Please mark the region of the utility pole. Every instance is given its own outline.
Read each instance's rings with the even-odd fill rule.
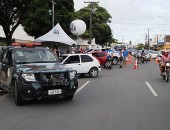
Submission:
[[[54,26],[54,5],[57,4],[53,1],[55,0],[50,1],[52,2],[52,29]]]
[[[92,33],[92,18],[93,8],[93,4],[95,4],[99,3],[99,1],[97,2],[91,2],[93,1],[85,2],[84,0],[84,3],[86,3],[90,4],[90,25],[89,38],[89,43],[88,41],[89,45],[91,45]],[[90,49],[90,48],[89,47],[89,49]]]
[[[150,44],[149,31],[152,30],[148,28],[147,31],[148,29],[148,46],[149,48],[148,49],[150,50]]]
[[[147,33],[145,33],[145,45],[147,45]]]

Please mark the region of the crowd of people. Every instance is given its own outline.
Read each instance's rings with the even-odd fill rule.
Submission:
[[[66,52],[68,54],[82,53],[83,53],[88,50],[88,48],[84,49],[81,47],[75,47],[77,48],[73,47],[69,47]],[[51,48],[52,52],[55,54],[56,54],[57,57],[59,57],[62,53],[60,50],[59,46],[57,44],[52,47],[54,48]]]

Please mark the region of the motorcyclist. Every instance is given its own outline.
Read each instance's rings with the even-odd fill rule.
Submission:
[[[139,63],[140,63],[141,53],[138,49],[136,57],[138,62]]]
[[[161,54],[158,58],[159,66],[160,67],[162,63],[162,57],[163,57],[165,52],[164,51],[163,49],[161,52]]]
[[[170,62],[170,56],[168,52],[168,51],[165,50],[164,53],[164,55],[162,56],[160,68],[161,75],[162,75],[165,69],[165,66],[166,62]]]
[[[146,52],[145,54],[144,50],[142,50],[141,55],[141,59],[143,62],[143,64],[146,59],[145,58]]]
[[[141,55],[144,56],[145,56],[145,54],[144,50],[142,50]]]

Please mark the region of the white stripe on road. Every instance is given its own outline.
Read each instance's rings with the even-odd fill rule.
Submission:
[[[90,81],[87,81],[87,82],[83,84],[80,88],[78,88],[75,94],[79,93],[89,82],[90,84]]]
[[[6,94],[0,97],[0,102],[1,100],[2,99],[8,96],[10,94]]]
[[[145,82],[148,87],[154,96],[158,96],[158,95],[152,87],[148,82]]]

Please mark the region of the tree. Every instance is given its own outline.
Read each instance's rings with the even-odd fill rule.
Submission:
[[[138,49],[144,49],[145,47],[145,45],[141,43],[139,44],[138,45]]]
[[[96,41],[96,43],[103,46],[108,44],[109,43],[113,43],[111,42],[115,41],[112,36],[112,31],[109,25],[107,24],[111,22],[111,16],[107,11],[107,10],[102,7],[101,7],[96,4],[92,4],[93,9],[94,9],[98,9],[95,11],[93,10],[92,19],[92,37],[95,37]],[[90,13],[91,5],[86,6],[88,7],[83,8],[76,12],[76,14],[77,18],[82,20],[86,23],[87,27],[87,28],[86,32],[82,35],[82,37],[87,38],[89,37],[90,25]]]
[[[30,10],[28,15],[22,23],[22,24],[24,27],[24,29],[27,33],[28,34],[35,37],[36,38],[48,32],[52,27],[52,17],[49,12],[50,9],[51,11],[52,4],[51,0],[50,1],[44,0],[36,0],[34,3],[34,8],[31,10]],[[69,31],[69,26],[71,22],[75,17],[74,10],[74,4],[73,0],[54,0],[55,4],[54,14],[55,18],[54,24],[60,23],[60,24],[64,30],[67,34],[71,34],[70,29]]]
[[[33,6],[32,0],[26,1],[28,0],[1,0],[0,9],[0,24],[2,27],[4,31],[6,38],[7,45],[10,45],[12,38],[12,36],[14,32],[21,22],[27,15],[28,10]]]

